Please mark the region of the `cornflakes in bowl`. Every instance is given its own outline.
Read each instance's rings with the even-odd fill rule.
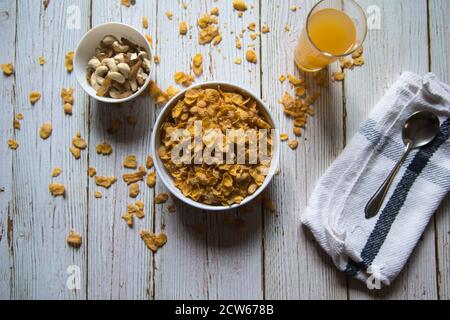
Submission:
[[[239,86],[222,82],[207,82],[190,87],[180,92],[169,101],[160,114],[156,122],[152,136],[152,149],[156,172],[170,192],[185,203],[204,210],[221,211],[242,206],[258,196],[270,182],[277,169],[279,156],[279,139],[273,119],[268,109],[260,99],[247,90]]]

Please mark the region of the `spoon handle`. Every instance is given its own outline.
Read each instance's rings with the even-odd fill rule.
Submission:
[[[409,154],[412,149],[412,143],[408,142],[404,151],[403,155],[384,182],[372,197],[367,204],[365,208],[365,214],[366,220],[376,216],[380,209],[391,185],[396,175]]]

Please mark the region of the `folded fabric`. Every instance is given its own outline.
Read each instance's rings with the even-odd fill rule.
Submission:
[[[301,220],[312,232],[319,244],[331,257],[338,268],[364,281],[376,279],[389,286],[402,269],[423,232],[431,217],[450,188],[450,86],[438,81],[435,75],[427,74],[424,78],[406,71],[395,83],[377,105],[344,151],[320,180],[309,200],[307,208],[301,216]],[[433,142],[419,150],[413,150],[398,173],[377,216],[369,220],[365,218],[364,209],[369,200],[389,174],[404,150],[401,134],[403,125],[409,116],[420,110],[430,110],[439,116],[441,123],[440,132]]]

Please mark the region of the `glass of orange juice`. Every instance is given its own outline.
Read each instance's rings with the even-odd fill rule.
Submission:
[[[307,72],[317,72],[340,58],[351,54],[361,47],[367,34],[367,21],[365,13],[361,6],[355,0],[322,0],[315,5],[308,15],[306,25],[301,34],[299,42],[295,50],[295,62],[298,68]]]

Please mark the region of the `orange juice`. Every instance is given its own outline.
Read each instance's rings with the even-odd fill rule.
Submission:
[[[308,22],[301,35],[299,43],[295,50],[295,62],[300,69],[311,72],[320,70],[327,65],[335,61],[341,56],[348,54],[355,46],[357,39],[357,32],[356,27],[352,19],[344,12],[340,10],[332,8],[321,9],[314,13],[309,17]]]

